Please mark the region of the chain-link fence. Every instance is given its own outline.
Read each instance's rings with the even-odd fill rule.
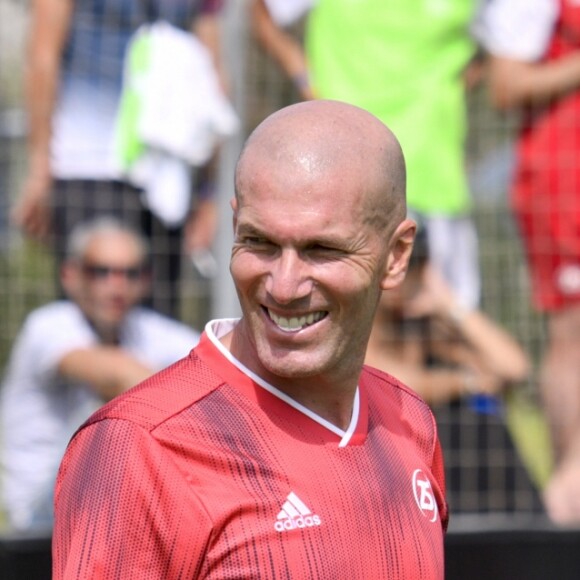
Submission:
[[[507,328],[522,344],[534,363],[538,361],[545,339],[544,320],[531,309],[529,283],[521,246],[506,200],[506,192],[513,158],[512,137],[517,118],[495,114],[488,105],[486,92],[483,86],[469,95],[470,132],[467,147],[467,166],[474,202],[474,212],[479,236],[483,310]],[[36,306],[53,299],[57,292],[52,256],[45,246],[25,240],[8,222],[9,209],[21,186],[26,163],[25,141],[26,129],[22,88],[22,75],[24,64],[24,40],[28,10],[27,4],[13,0],[0,0],[0,170],[0,364],[4,366],[13,340],[26,314]],[[227,269],[231,223],[228,203],[233,191],[233,167],[243,139],[255,125],[271,112],[299,99],[293,86],[255,44],[249,34],[245,1],[237,0],[226,6],[224,47],[233,103],[242,121],[241,132],[222,148],[218,185],[220,204],[220,225],[215,249],[219,270],[213,282],[197,277],[185,256],[180,280],[181,304],[180,318],[200,328],[209,318],[235,314],[236,300]],[[537,392],[537,368],[535,364],[530,379],[506,397],[502,409],[519,449],[519,456],[538,485],[543,485],[550,468],[550,460],[543,417],[539,411]],[[469,455],[460,453],[449,457],[449,469],[453,468],[466,496],[454,499],[465,510],[502,512],[510,501],[507,495],[489,497],[484,506],[469,500],[474,475],[460,473],[469,466]],[[510,497],[518,494],[518,480],[510,475],[515,458],[502,448],[503,440],[487,442],[487,454],[484,460],[505,469],[505,486],[511,486]],[[515,503],[515,509],[525,512],[530,506],[524,494]],[[453,428],[442,424],[442,439],[452,436],[443,430]],[[462,446],[461,435],[455,445]]]

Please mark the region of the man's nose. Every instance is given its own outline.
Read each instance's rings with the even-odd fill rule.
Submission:
[[[110,279],[111,283],[113,283],[117,285],[122,285],[124,286],[129,284],[129,280],[127,278],[123,273],[115,272],[111,274]]]
[[[108,275],[105,282],[110,289],[124,292],[134,287],[136,282],[122,269],[112,269]]]
[[[308,263],[296,250],[288,249],[283,249],[273,263],[267,278],[266,289],[275,301],[281,304],[287,304],[295,300],[303,298],[307,296],[311,293],[313,284],[310,274],[310,267]]]

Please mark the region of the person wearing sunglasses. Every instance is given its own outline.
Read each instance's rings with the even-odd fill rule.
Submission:
[[[101,405],[186,354],[198,343],[199,333],[185,325],[140,305],[149,284],[147,244],[141,236],[115,218],[102,217],[78,225],[70,234],[67,257],[61,269],[61,281],[68,299],[54,301],[35,310],[28,315],[14,345],[1,389],[0,407],[2,452],[2,480],[3,506],[11,529],[18,531],[50,532],[52,525],[52,496],[57,469],[68,441],[76,429]]]

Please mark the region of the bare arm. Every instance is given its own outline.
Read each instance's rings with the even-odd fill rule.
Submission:
[[[184,237],[184,251],[188,254],[201,250],[211,248],[217,230],[218,220],[218,207],[213,191],[209,191],[200,197],[187,218]],[[192,31],[209,52],[223,93],[228,94],[230,89],[228,76],[224,66],[221,46],[221,26],[218,14],[206,14],[198,17],[192,25]],[[200,179],[198,185],[212,190],[217,179],[218,159],[219,150],[216,150],[206,165],[198,169],[198,175]]]
[[[491,100],[495,107],[503,110],[527,104],[542,104],[580,88],[580,52],[576,52],[555,61],[545,62],[527,62],[496,56],[489,57],[489,83]]]
[[[308,79],[308,67],[304,51],[299,41],[293,36],[278,26],[273,20],[263,0],[252,0],[251,7],[251,16],[253,33],[260,46],[270,55],[293,82],[303,98],[307,100],[315,97]]]
[[[468,381],[465,370],[461,369],[439,368],[431,368],[420,365],[415,365],[402,363],[398,364],[394,361],[390,361],[394,364],[388,364],[388,368],[382,369],[396,377],[415,391],[429,404],[436,404],[441,403],[459,398],[467,392]]]
[[[442,346],[458,364],[466,364],[479,372],[495,376],[500,383],[510,383],[522,381],[529,373],[529,363],[526,354],[513,337],[484,313],[478,310],[464,310],[459,304],[456,297],[438,272],[427,266],[425,273],[425,284],[423,292],[415,299],[414,309],[434,316],[451,331],[455,333],[464,345],[454,348],[453,343]]]
[[[216,14],[205,14],[198,17],[192,25],[192,31],[209,52],[215,69],[218,75],[222,90],[227,94],[229,85],[223,61],[221,46],[221,29],[219,16]]]
[[[99,346],[90,348],[74,350],[68,353],[59,361],[58,370],[60,374],[71,380],[79,381],[90,385],[99,396],[106,400],[110,400],[148,377],[154,372],[134,357],[117,347]]]
[[[28,155],[29,169],[21,195],[13,211],[13,220],[31,237],[43,238],[48,233],[48,198],[51,181],[50,160],[49,153],[51,134],[51,123],[58,87],[61,54],[68,33],[73,5],[72,0],[32,0],[28,39],[25,78],[26,106],[28,119]]]
[[[488,372],[475,371],[465,360],[455,361],[453,366],[435,367],[425,365],[425,345],[422,337],[417,336],[407,342],[403,349],[393,351],[384,343],[376,342],[371,338],[364,363],[389,373],[409,386],[430,404],[437,404],[456,399],[466,394],[478,392],[483,392],[492,394],[498,392],[502,386],[502,381],[492,374]]]

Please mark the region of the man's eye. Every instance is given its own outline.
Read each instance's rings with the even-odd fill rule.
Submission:
[[[337,255],[343,253],[341,249],[320,244],[316,244],[308,247],[308,252],[312,254],[325,255]]]
[[[270,241],[265,238],[257,236],[247,236],[242,239],[243,244],[247,246],[253,247],[262,248],[268,247],[272,245]]]

